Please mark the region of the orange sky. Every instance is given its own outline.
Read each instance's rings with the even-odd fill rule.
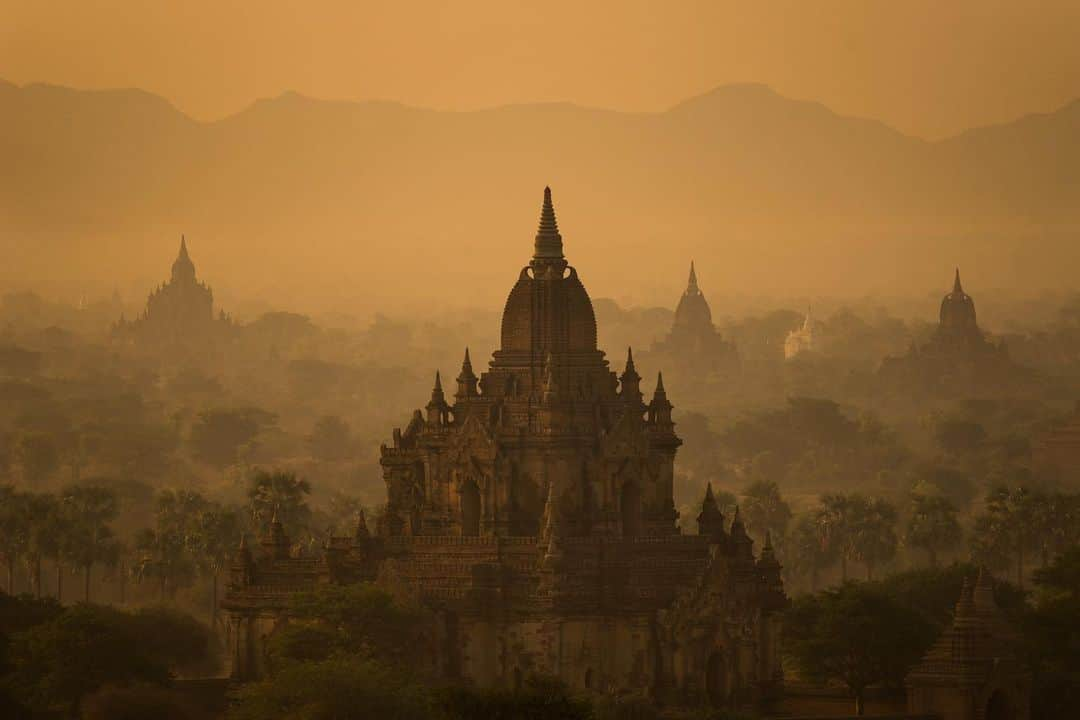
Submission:
[[[997,0],[941,0],[741,2],[718,0],[619,1],[505,0],[429,1],[293,0],[93,0],[0,0],[0,77],[16,83],[42,81],[85,88],[135,86],[161,94],[192,115],[208,119],[234,112],[258,97],[274,96],[288,89],[323,98],[388,99],[437,108],[468,109],[507,103],[562,100],[621,109],[656,110],[725,82],[762,81],[791,97],[818,100],[840,112],[877,118],[907,132],[932,138],[1035,111],[1051,110],[1080,95],[1080,1],[1004,2]]]

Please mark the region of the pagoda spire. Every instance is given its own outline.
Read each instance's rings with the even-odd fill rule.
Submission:
[[[360,507],[357,514],[356,525],[354,536],[355,540],[359,541],[363,541],[370,538],[370,533],[367,524],[364,509]]]
[[[627,358],[624,371],[622,376],[630,376],[639,379],[634,362],[632,352],[632,347],[628,347]]]
[[[642,398],[642,394],[640,390],[640,382],[641,378],[638,374],[633,361],[632,348],[628,347],[627,358],[625,368],[619,379],[620,381],[620,394],[624,400],[629,400],[640,405]]]
[[[456,380],[458,387],[455,398],[459,400],[476,396],[477,394],[477,378],[473,370],[468,347],[466,347],[463,361],[461,371]]]
[[[668,399],[666,393],[663,383],[662,372],[658,372],[656,385],[652,399],[649,405],[649,411],[648,415],[650,423],[657,427],[658,429],[670,431],[673,427],[671,415],[672,405]]]
[[[690,264],[690,267],[688,283],[686,294],[691,295],[700,294],[695,268],[693,259]]]
[[[711,482],[708,482],[702,505],[702,509],[697,518],[698,526],[699,535],[707,536],[714,540],[724,538],[724,518],[715,498]]]
[[[543,203],[539,225],[535,240],[533,260],[545,261],[562,260],[564,257],[563,252],[562,237],[558,229],[555,213],[553,206],[550,187],[545,187]]]
[[[955,270],[953,293],[963,293],[960,277],[958,266]]]
[[[186,238],[182,233],[181,240],[181,244],[176,258],[172,266],[172,280],[175,282],[193,282],[195,278],[195,266],[190,258],[186,244]]]
[[[435,381],[430,400],[426,407],[428,414],[428,422],[433,425],[444,424],[444,421],[448,420],[448,408],[442,386],[440,373],[437,369],[435,377]]]

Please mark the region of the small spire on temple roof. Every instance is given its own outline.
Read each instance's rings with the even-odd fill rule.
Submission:
[[[627,358],[623,375],[629,375],[637,377],[636,369],[634,363],[632,352],[632,347],[628,347],[627,354]]]
[[[562,238],[558,228],[552,200],[550,187],[545,187],[543,203],[538,231],[535,238],[534,253],[534,260],[558,260],[564,258],[563,251]]]
[[[695,268],[694,262],[692,259],[690,266],[689,277],[688,281],[687,294],[695,294],[699,293],[698,283]]]
[[[953,293],[964,293],[962,288],[958,266],[955,270],[954,282]]]

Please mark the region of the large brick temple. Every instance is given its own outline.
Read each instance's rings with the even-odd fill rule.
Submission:
[[[597,345],[597,328],[591,301],[576,270],[566,260],[550,194],[546,188],[532,259],[517,275],[502,314],[501,346],[478,378],[467,350],[455,387],[445,389],[438,373],[424,411],[417,410],[380,453],[388,500],[372,535],[361,521],[353,538],[332,538],[320,557],[292,557],[280,523],[272,523],[259,552],[241,548],[224,605],[233,628],[234,674],[242,680],[263,672],[265,638],[285,621],[288,594],[319,583],[373,581],[407,587],[440,618],[433,662],[441,676],[480,686],[514,687],[531,674],[556,675],[576,688],[646,693],[669,702],[738,705],[767,700],[780,690],[779,613],[787,604],[778,564],[768,540],[757,557],[738,513],[725,519],[708,491],[693,534],[682,534],[673,500],[673,465],[680,442],[660,375],[646,404],[631,353],[618,375]]]

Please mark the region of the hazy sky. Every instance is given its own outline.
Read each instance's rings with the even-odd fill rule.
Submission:
[[[1073,0],[1003,2],[999,0],[870,0],[773,2],[706,0],[643,1],[483,0],[474,1],[248,0],[0,0],[0,77],[19,84],[40,81],[86,88],[135,86],[163,95],[189,114],[206,120],[234,112],[258,97],[274,96],[287,89],[322,98],[398,100],[409,104],[448,109],[470,109],[507,103],[560,100],[630,110],[657,110],[723,83],[761,81],[792,97],[818,100],[840,112],[878,118],[906,132],[932,137],[1059,106],[1080,95],[1080,2]]]

